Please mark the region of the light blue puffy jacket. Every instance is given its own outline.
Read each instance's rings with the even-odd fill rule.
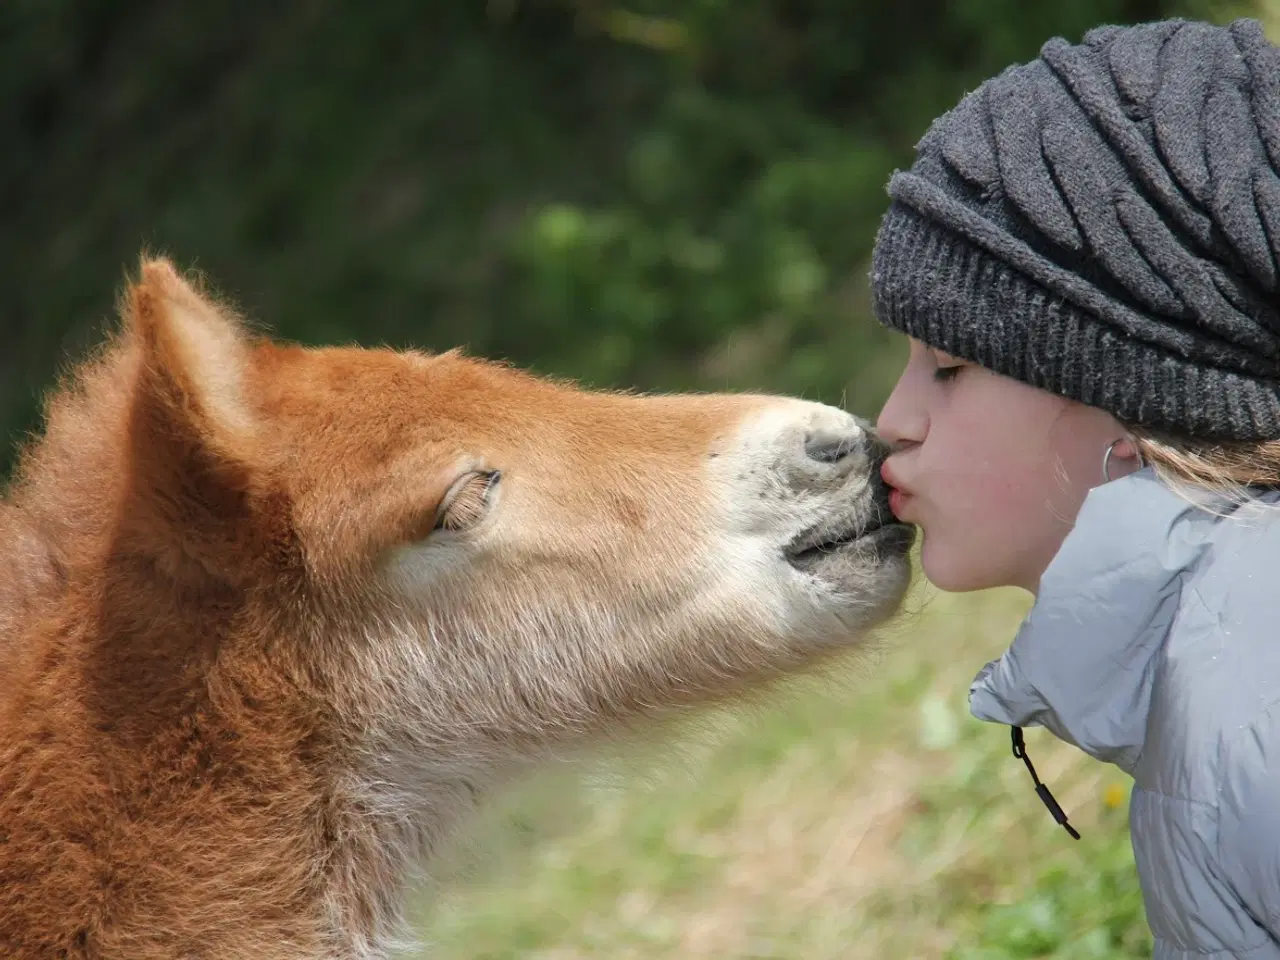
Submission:
[[[1135,778],[1130,814],[1132,841],[1157,960],[1280,959],[1280,493],[1242,507],[1218,499],[1201,509],[1160,482],[1149,468],[1092,490],[1068,538],[1042,579],[1036,602],[1005,655],[985,667],[971,686],[970,709],[980,719],[1018,726],[1040,725],[1098,759],[1115,764]]]

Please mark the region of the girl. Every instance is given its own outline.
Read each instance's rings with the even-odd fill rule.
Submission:
[[[1075,46],[1055,38],[1032,63],[1007,69],[931,126],[909,172],[894,174],[873,260],[873,292],[879,319],[911,337],[909,361],[878,422],[894,451],[883,467],[895,514],[923,528],[922,567],[934,585],[953,592],[1016,584],[1037,596],[1008,653],[982,670],[970,691],[975,716],[1013,726],[1015,755],[1022,757],[1020,726],[1036,724],[1134,776],[1131,835],[1158,958],[1280,958],[1280,176],[1280,55],[1253,20],[1224,27],[1181,21],[1097,29]],[[1072,829],[1042,787],[1050,811]]]

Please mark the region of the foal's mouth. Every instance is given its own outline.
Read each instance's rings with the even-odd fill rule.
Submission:
[[[784,555],[790,564],[799,569],[807,570],[821,564],[826,558],[847,555],[854,552],[873,552],[883,555],[904,553],[914,541],[914,526],[898,522],[886,504],[877,503],[869,516],[857,521],[853,518],[842,518],[815,526],[797,535],[784,549]]]

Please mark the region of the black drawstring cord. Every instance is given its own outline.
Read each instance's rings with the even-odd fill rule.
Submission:
[[[1032,764],[1026,754],[1022,727],[1012,726],[1012,748],[1014,757],[1022,760],[1026,766],[1035,784],[1035,790],[1057,823],[1061,825],[1073,839],[1080,840],[1080,834],[1070,825],[1066,814],[1045,785],[1040,781]]]

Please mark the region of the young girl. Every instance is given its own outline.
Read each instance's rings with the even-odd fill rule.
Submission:
[[[878,317],[911,338],[909,361],[878,422],[894,451],[882,468],[897,516],[921,526],[923,571],[936,586],[953,592],[1016,584],[1037,597],[1006,655],[981,670],[970,691],[975,716],[1013,726],[1015,756],[1022,757],[1020,726],[1034,724],[1133,775],[1132,839],[1158,958],[1280,958],[1280,176],[1280,55],[1252,20],[1223,27],[1180,21],[1092,30],[1079,45],[1050,40],[1038,59],[992,78],[930,127],[909,172],[895,174],[874,255],[873,288]],[[1071,829],[1046,791],[1050,811]]]

